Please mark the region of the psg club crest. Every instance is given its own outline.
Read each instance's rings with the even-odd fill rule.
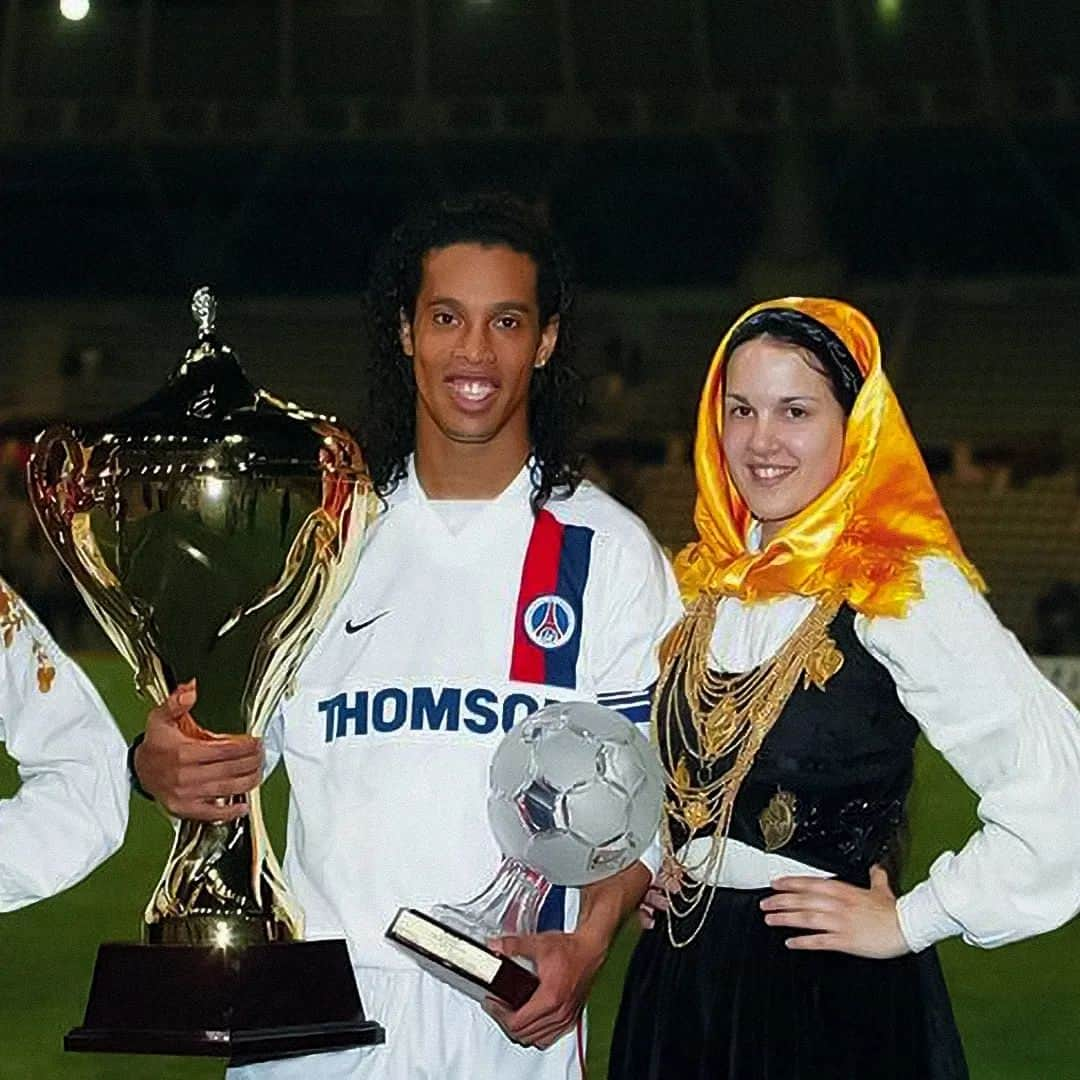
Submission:
[[[576,626],[576,616],[570,604],[560,596],[553,594],[548,594],[536,598],[526,609],[523,619],[524,629],[529,640],[542,649],[553,650],[565,645],[573,636]]]

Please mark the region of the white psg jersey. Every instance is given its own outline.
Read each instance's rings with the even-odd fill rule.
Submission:
[[[671,570],[653,538],[632,514],[587,481],[570,497],[552,499],[537,516],[531,511],[528,467],[495,499],[480,505],[462,527],[454,532],[422,490],[410,463],[409,475],[388,499],[388,508],[375,525],[353,580],[268,734],[268,758],[282,750],[291,784],[286,874],[305,912],[307,937],[346,936],[358,967],[412,969],[411,961],[383,940],[384,931],[399,907],[463,901],[487,886],[500,860],[486,817],[487,769],[502,734],[548,701],[597,700],[642,723],[647,720],[649,691],[657,676],[656,644],[682,611]],[[554,888],[542,914],[541,929],[574,927],[577,895]]]

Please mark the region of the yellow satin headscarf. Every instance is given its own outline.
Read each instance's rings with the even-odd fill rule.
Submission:
[[[856,611],[873,616],[904,616],[910,602],[923,596],[918,560],[933,554],[950,559],[977,589],[986,586],[964,554],[942,507],[902,410],[883,372],[878,337],[870,321],[852,306],[836,300],[790,297],[756,305],[743,314],[721,341],[708,372],[699,407],[695,455],[697,490],[695,522],[700,539],[681,550],[674,565],[683,595],[688,601],[704,591],[756,601],[793,594],[815,596],[839,592]],[[722,393],[723,358],[732,332],[746,318],[768,307],[794,309],[829,327],[843,341],[866,378],[847,420],[839,474],[821,495],[785,525],[761,551],[749,552],[745,544],[752,516],[730,477],[722,447],[723,402]]]

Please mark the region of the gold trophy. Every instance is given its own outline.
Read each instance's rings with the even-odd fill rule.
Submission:
[[[356,441],[333,421],[277,400],[247,381],[232,351],[215,337],[215,299],[205,287],[192,300],[199,338],[163,388],[138,408],[97,426],[51,428],[38,438],[29,467],[30,496],[42,525],[94,616],[134,670],[138,691],[159,704],[179,682],[198,677],[198,701],[186,734],[205,740],[264,734],[280,699],[351,577],[377,504]],[[257,788],[248,795],[249,815],[224,823],[178,820],[173,848],[145,913],[144,944],[106,944],[100,948],[84,1024],[66,1036],[66,1049],[216,1055],[241,1063],[384,1041],[381,1026],[365,1020],[344,941],[302,942],[302,918],[269,844]]]

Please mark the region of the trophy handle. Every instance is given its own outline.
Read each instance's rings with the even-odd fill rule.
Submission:
[[[69,426],[57,424],[43,431],[36,439],[27,467],[28,492],[38,520],[56,553],[73,578],[76,587],[109,638],[134,671],[137,689],[158,705],[165,699],[176,682],[163,666],[153,646],[156,637],[151,614],[120,598],[121,585],[105,561],[91,527],[90,512],[105,503],[86,483],[90,452]]]

